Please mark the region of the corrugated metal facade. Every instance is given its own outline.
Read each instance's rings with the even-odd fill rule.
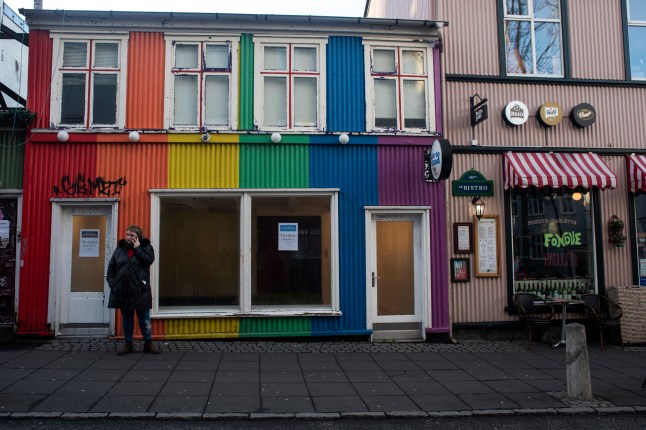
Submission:
[[[429,148],[434,138],[417,135],[384,136],[351,134],[349,144],[339,144],[339,133],[363,133],[366,129],[366,99],[363,39],[349,27],[339,35],[326,36],[326,131],[314,135],[284,132],[280,144],[271,143],[270,133],[261,133],[254,129],[254,34],[242,33],[239,45],[238,124],[233,132],[212,132],[210,142],[202,142],[198,130],[191,133],[164,130],[165,66],[166,40],[163,30],[130,32],[128,44],[126,115],[126,128],[143,131],[138,143],[128,142],[128,132],[71,133],[68,143],[57,143],[55,130],[49,130],[49,90],[32,92],[30,103],[39,114],[38,130],[26,146],[23,247],[24,267],[22,273],[18,333],[52,333],[48,301],[52,198],[118,198],[118,235],[127,224],[137,222],[147,233],[151,228],[151,189],[338,189],[339,267],[340,316],[317,316],[189,318],[159,317],[154,319],[153,335],[165,339],[235,337],[352,335],[367,335],[365,206],[430,206],[431,269],[428,330],[441,333],[449,331],[444,199],[445,185],[426,183],[423,178],[424,150]],[[30,79],[30,86],[50,85],[52,44],[48,32],[35,30],[32,49],[35,74]],[[119,187],[80,192],[78,188],[68,188],[66,178],[79,182],[98,179],[120,183]],[[438,46],[433,59],[435,93],[440,90]],[[441,100],[430,100],[435,106],[436,130],[442,130]],[[115,328],[118,335],[123,331],[118,317]]]
[[[345,37],[335,36],[329,38],[327,49],[327,69],[326,73],[328,81],[327,92],[327,125],[328,131],[351,132],[360,132],[365,131],[365,75],[362,39],[358,37]]]
[[[49,31],[37,30],[31,30],[29,35],[30,41],[30,47],[28,65],[29,74],[28,81],[28,88],[27,109],[37,114],[35,121],[30,125],[34,128],[48,128],[50,121],[50,106],[52,66],[53,46]]]
[[[501,146],[571,148],[644,148],[643,122],[639,113],[646,109],[646,88],[624,88],[603,87],[512,84],[476,83],[470,82],[448,82],[445,100],[447,130],[451,130],[451,142],[456,145],[469,145],[474,136],[482,146]],[[502,119],[501,113],[507,103],[513,100],[520,100],[527,105],[531,118],[521,127],[506,126]],[[567,116],[574,106],[582,102],[593,104],[597,112],[597,120],[593,126],[582,129],[575,128]],[[549,101],[560,103],[566,117],[558,126],[549,128],[541,126],[535,116],[540,106]],[[488,98],[489,119],[474,128],[470,127],[469,104],[469,97],[475,94]]]
[[[143,129],[162,129],[164,124],[164,81],[165,41],[162,33],[131,32],[128,45],[127,93],[126,112],[126,128]]]
[[[25,140],[25,133],[22,131],[0,131],[0,189],[22,189],[23,185],[24,144]]]

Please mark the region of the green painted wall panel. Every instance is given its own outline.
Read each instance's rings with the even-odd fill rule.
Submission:
[[[263,318],[263,316],[258,318],[241,318],[239,324],[240,331],[239,338],[260,337],[287,336],[311,336],[311,318],[307,317]]]
[[[242,34],[241,36],[239,53],[240,57],[239,62],[240,66],[239,73],[239,130],[253,130],[254,90],[254,55],[253,36],[250,34]]]
[[[240,188],[309,188],[309,145],[272,145],[240,144]]]
[[[25,133],[13,131],[0,131],[0,189],[23,189],[24,150]]]

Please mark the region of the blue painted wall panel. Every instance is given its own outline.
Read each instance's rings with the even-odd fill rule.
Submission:
[[[327,86],[326,90],[327,122],[327,130],[333,132],[360,132],[365,131],[365,85],[364,62],[364,51],[361,38],[342,36],[329,36],[327,50]]]
[[[340,306],[343,316],[339,318],[315,318],[312,322],[312,335],[335,333],[357,334],[366,328],[365,263],[365,234],[364,205],[378,205],[377,146],[334,145],[310,145],[310,186],[314,188],[339,188],[339,256]]]

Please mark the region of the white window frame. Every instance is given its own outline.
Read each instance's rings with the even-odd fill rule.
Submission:
[[[53,50],[52,73],[52,96],[50,100],[50,121],[54,127],[63,127],[75,129],[121,129],[125,128],[128,44],[129,33],[118,33],[106,34],[90,34],[52,33]],[[117,73],[116,124],[100,124],[92,125],[92,117],[93,91],[87,90],[91,80],[86,78],[84,118],[83,125],[61,123],[62,84],[63,74],[75,72],[82,73],[89,75],[105,73]],[[68,69],[63,69],[63,50],[65,42],[77,42],[90,44],[93,51],[96,42],[114,42],[118,44],[119,50],[119,64],[117,68],[93,68],[91,56],[87,57],[88,65],[83,68],[72,67]],[[90,96],[88,101],[88,91]]]
[[[341,315],[339,296],[339,246],[338,201],[339,189],[282,189],[278,190],[258,189],[183,189],[179,190],[151,189],[151,229],[150,236],[152,243],[159,243],[160,233],[160,217],[161,199],[165,197],[209,198],[227,196],[240,198],[240,285],[239,293],[240,307],[212,308],[200,310],[195,308],[185,309],[178,307],[160,310],[158,301],[159,295],[159,267],[154,263],[151,269],[151,281],[153,292],[153,308],[150,315],[157,318],[180,317],[197,317],[254,316],[312,316],[316,315],[333,316]],[[330,290],[331,304],[311,305],[292,305],[252,306],[252,282],[251,252],[252,238],[252,198],[257,197],[318,197],[330,197],[330,262],[331,266],[330,281]]]
[[[266,131],[301,131],[305,132],[320,131],[325,131],[326,127],[326,49],[328,40],[324,38],[306,37],[295,37],[287,39],[283,37],[254,36],[254,124],[256,129]],[[287,93],[288,108],[287,117],[287,126],[264,125],[264,76],[271,75],[279,77],[284,77],[288,78]],[[294,83],[294,79],[300,77],[317,77],[317,123],[313,126],[294,126],[294,94],[292,90]],[[291,68],[289,59],[293,56],[294,49],[299,47],[316,48],[318,68],[317,72],[296,72]],[[286,47],[288,53],[287,70],[267,72],[264,69],[264,50],[266,46]]]
[[[387,42],[383,40],[364,40],[364,53],[366,96],[366,131],[371,132],[389,132],[404,131],[408,133],[436,133],[435,112],[435,85],[433,61],[433,45],[429,43],[409,43],[401,41]],[[423,51],[425,56],[425,73],[421,75],[410,74],[404,75],[400,73],[401,62],[396,61],[397,72],[391,77],[381,77],[387,74],[372,73],[372,65],[373,51],[378,49],[394,50],[399,54],[404,50],[416,50]],[[375,123],[375,86],[373,82],[377,79],[393,79],[397,81],[396,90],[396,96],[398,101],[396,122],[397,126],[393,129],[389,128],[377,127]],[[404,106],[403,83],[407,80],[425,80],[426,126],[422,128],[404,128]]]
[[[233,130],[237,127],[238,115],[238,67],[239,35],[222,36],[216,37],[210,36],[194,37],[166,34],[165,77],[165,104],[164,108],[165,128],[170,129],[193,131],[198,130]],[[199,87],[198,104],[198,123],[194,125],[174,125],[175,84],[174,74],[175,56],[175,51],[174,47],[176,43],[185,44],[198,44],[199,61],[198,70],[187,71],[186,75],[197,75]],[[205,75],[225,75],[229,77],[229,97],[228,101],[229,115],[229,124],[224,126],[204,124],[204,112],[206,107],[204,94],[205,90]],[[225,44],[225,43],[230,45],[230,61],[231,67],[229,71],[204,71],[202,61],[205,44]]]
[[[625,48],[627,51],[626,55],[627,55],[630,68],[630,75],[625,78],[632,80],[641,81],[646,80],[646,73],[644,73],[644,76],[634,76],[636,73],[632,70],[633,68],[632,59],[630,55],[630,45],[634,43],[642,43],[642,41],[632,40],[631,41],[630,36],[628,33],[627,37],[629,46]],[[646,27],[646,20],[641,20],[631,19],[630,6],[630,0],[622,0],[626,2],[627,20],[625,32],[629,32],[631,27]]]
[[[505,72],[507,76],[519,76],[559,78],[564,77],[564,70],[565,66],[564,51],[563,22],[561,4],[560,0],[558,5],[559,15],[558,19],[542,18],[534,18],[533,2],[536,0],[528,0],[528,15],[510,15],[507,11],[507,4],[506,0],[502,0],[504,9],[503,28],[506,36],[506,26],[509,21],[530,22],[532,54],[532,63],[533,73],[512,73],[507,71],[507,60],[506,49],[504,49],[505,53]],[[536,22],[545,23],[558,23],[560,31],[560,53],[561,73],[557,74],[553,74],[537,73],[537,66],[535,24]],[[506,46],[505,39],[501,43]]]

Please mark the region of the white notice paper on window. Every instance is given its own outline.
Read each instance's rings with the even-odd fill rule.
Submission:
[[[10,221],[8,220],[0,220],[0,247],[8,247],[8,246],[10,239]]]
[[[79,257],[99,257],[99,245],[100,229],[81,229],[80,232]]]
[[[278,251],[298,251],[298,223],[278,223]]]

